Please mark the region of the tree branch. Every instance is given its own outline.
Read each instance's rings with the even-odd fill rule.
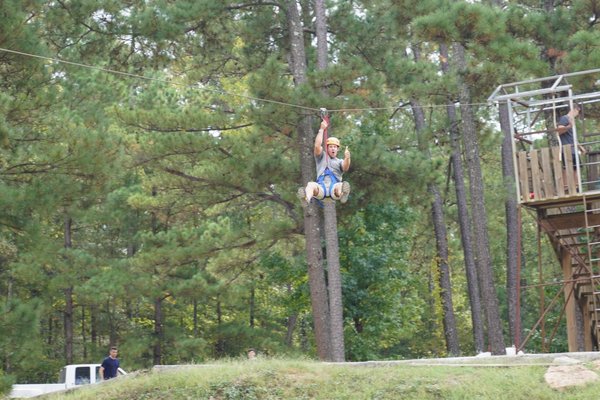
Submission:
[[[163,171],[171,174],[177,176],[196,182],[206,183],[207,184],[214,187],[219,186],[225,187],[236,190],[243,194],[248,194],[253,195],[263,200],[272,201],[283,206],[287,213],[292,219],[297,220],[297,215],[293,204],[283,199],[279,194],[272,191],[271,193],[263,192],[252,192],[241,186],[231,184],[224,182],[215,182],[208,179],[190,175],[175,169],[167,167],[162,167]]]
[[[256,1],[258,2],[242,3],[226,7],[227,10],[237,10],[246,8],[250,8],[256,6],[272,6],[280,8],[282,7],[282,5],[276,2],[268,1]]]
[[[162,128],[151,125],[146,126],[139,124],[126,124],[129,126],[139,128],[148,131],[166,133],[184,132],[187,133],[208,132],[213,131],[224,131],[240,129],[248,127],[254,125],[251,123],[227,127],[219,127],[197,128],[186,128],[178,127],[169,129],[167,128]]]

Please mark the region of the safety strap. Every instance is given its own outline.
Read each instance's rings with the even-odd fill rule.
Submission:
[[[325,153],[326,161],[326,165],[328,165],[327,141],[328,137],[328,129],[330,121],[330,118],[326,108],[320,108],[320,111],[321,119],[327,123],[327,128],[324,129],[323,136],[324,149]]]
[[[332,171],[327,167],[326,167],[325,171],[318,177],[317,182],[323,189],[324,191],[324,196],[326,197],[330,197],[333,192],[333,188],[336,183],[338,183],[338,181],[336,177]],[[325,184],[325,179],[328,175],[330,178],[330,184],[328,189]]]

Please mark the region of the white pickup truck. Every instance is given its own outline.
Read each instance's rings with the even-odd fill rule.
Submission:
[[[100,377],[99,372],[100,364],[76,364],[63,367],[60,373],[59,383],[51,384],[19,384],[13,385],[9,398],[26,398],[38,396],[44,394],[76,388],[88,384],[100,382]],[[127,374],[119,367],[118,376]]]

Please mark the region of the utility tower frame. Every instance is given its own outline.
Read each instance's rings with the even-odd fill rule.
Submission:
[[[511,137],[519,220],[523,210],[533,215],[537,223],[538,267],[542,278],[541,245],[542,232],[548,237],[562,269],[562,282],[539,282],[536,287],[561,284],[564,300],[560,316],[547,343],[544,321],[549,310],[558,304],[559,294],[547,305],[541,295],[540,317],[531,331],[541,328],[543,348],[546,352],[564,314],[566,321],[569,351],[588,351],[600,349],[600,126],[596,125],[600,119],[600,69],[596,69],[499,85],[487,101],[508,108],[509,126],[503,128],[504,134]],[[565,115],[576,103],[581,109],[580,117],[573,128],[574,145],[561,145],[556,127],[560,116]],[[521,287],[520,267],[517,273],[518,296],[526,286]],[[515,345],[521,350],[526,344],[529,337]],[[522,254],[517,254],[519,266]],[[520,331],[520,316],[517,321]],[[522,246],[518,243],[519,253]]]

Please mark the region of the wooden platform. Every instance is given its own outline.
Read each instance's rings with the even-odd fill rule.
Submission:
[[[567,145],[560,147],[548,147],[526,151],[521,151],[516,153],[517,169],[521,203],[533,203],[538,201],[559,199],[576,194],[579,189],[577,177],[576,160],[573,159],[572,146]]]
[[[570,351],[577,351],[578,345],[576,327],[577,313],[582,316],[584,328],[584,345],[586,350],[597,348],[599,330],[600,315],[600,189],[581,193],[576,192],[571,195],[566,191],[559,195],[556,185],[555,175],[544,175],[541,167],[547,168],[551,160],[536,165],[541,165],[537,173],[529,171],[528,177],[530,183],[538,179],[538,183],[533,190],[539,190],[538,195],[520,204],[535,211],[539,225],[550,240],[562,269],[565,314],[566,318]],[[545,183],[550,177],[556,186]],[[521,186],[527,189],[527,184]],[[552,193],[551,197],[545,196]],[[535,155],[532,160],[536,160]]]

